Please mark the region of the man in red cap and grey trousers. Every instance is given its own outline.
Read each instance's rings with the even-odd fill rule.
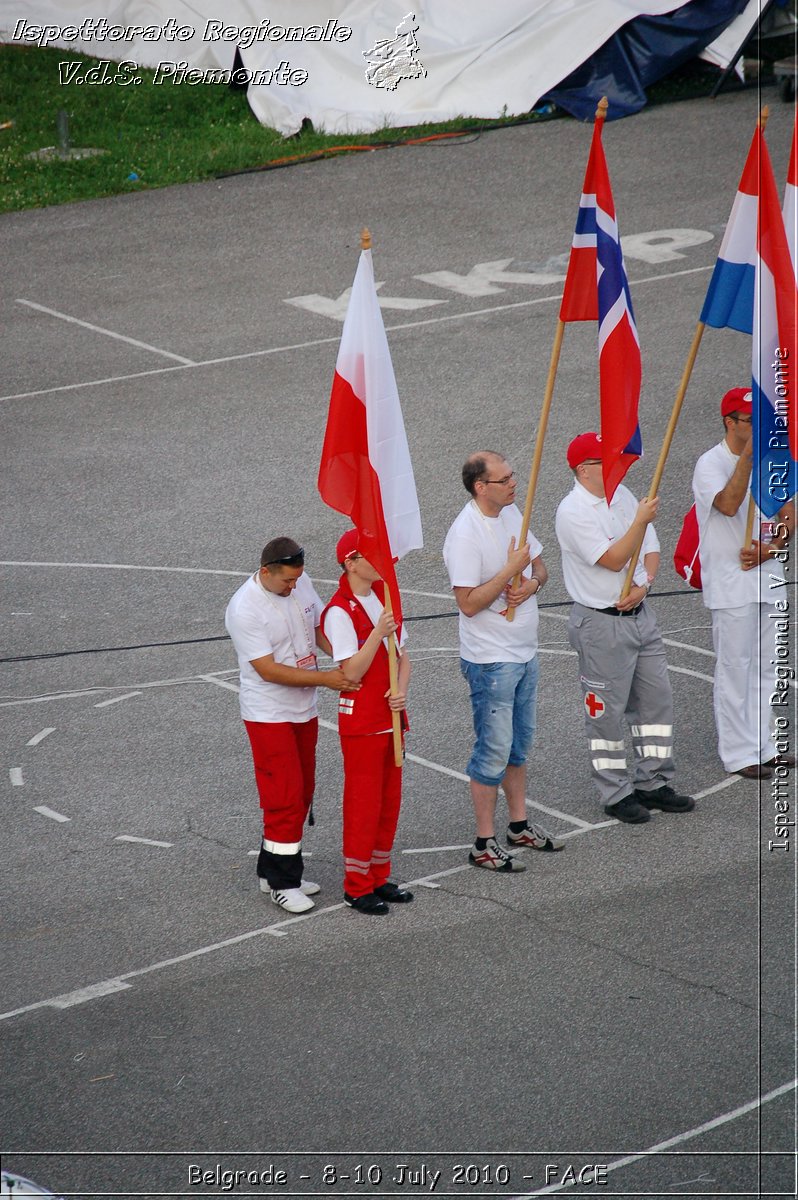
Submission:
[[[795,761],[791,755],[776,756],[770,699],[775,689],[777,623],[780,615],[778,604],[784,604],[782,551],[793,532],[795,517],[794,503],[787,502],[772,522],[764,521],[758,508],[754,513],[754,538],[745,546],[752,463],[752,401],[750,388],[733,388],[725,394],[720,405],[725,435],[722,441],[698,458],[692,482],[699,528],[703,601],[711,612],[716,664],[714,680],[714,707],[719,755],[726,771],[751,779],[770,779],[773,766],[792,767]]]
[[[360,687],[358,692],[343,692],[339,698],[339,732],[344,763],[343,834],[345,904],[364,915],[386,915],[390,904],[410,903],[414,894],[389,880],[391,855],[401,804],[402,768],[395,763],[392,712],[400,712],[403,730],[407,728],[405,709],[411,667],[407,654],[401,652],[405,639],[404,628],[399,638],[398,683],[396,696],[390,694],[388,638],[397,632],[397,621],[385,606],[386,588],[377,571],[359,552],[357,529],[351,529],[338,540],[336,556],[343,571],[338,588],[322,614],[322,630],[329,641],[333,658]]]
[[[568,626],[569,642],[577,652],[593,778],[607,814],[629,824],[648,822],[651,809],[682,814],[695,808],[692,797],[677,794],[672,787],[673,704],[664,647],[654,615],[646,599],[660,563],[659,544],[653,525],[659,498],[637,500],[623,484],[618,485],[609,505],[604,494],[601,436],[590,431],[575,438],[568,447],[567,459],[575,477],[574,488],[561,502],[556,513],[556,532],[561,548],[565,587],[574,602]],[[620,599],[628,564],[642,537],[642,549],[628,597]],[[624,722],[630,727],[634,764],[627,766]]]

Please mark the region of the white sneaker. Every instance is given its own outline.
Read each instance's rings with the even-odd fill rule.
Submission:
[[[314,902],[298,888],[291,888],[280,890],[271,890],[271,898],[274,903],[292,913],[300,913],[308,911],[315,907]]]
[[[318,883],[308,880],[301,880],[300,889],[304,895],[308,896],[318,894],[322,888]],[[266,893],[271,893],[270,885],[266,879],[260,878],[259,880],[260,890]]]

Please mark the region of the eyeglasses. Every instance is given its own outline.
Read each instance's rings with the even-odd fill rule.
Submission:
[[[301,548],[293,554],[284,556],[270,560],[262,565],[266,566],[273,565],[284,565],[293,567],[304,566],[304,548]]]
[[[736,423],[752,424],[752,416],[745,416],[737,414],[729,414]]]
[[[503,486],[505,486],[516,478],[516,473],[512,470],[508,475],[500,479],[495,480],[489,479],[482,479],[481,481],[487,484],[497,484]]]

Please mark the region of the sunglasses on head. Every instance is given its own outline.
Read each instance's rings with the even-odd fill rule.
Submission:
[[[263,565],[285,565],[295,567],[304,565],[304,548],[301,548],[293,554],[280,557],[270,560]]]

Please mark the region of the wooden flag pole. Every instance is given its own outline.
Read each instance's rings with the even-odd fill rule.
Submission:
[[[397,647],[395,635],[391,634],[387,639],[389,664],[389,684],[391,696],[396,696],[398,692],[398,676]],[[401,727],[401,717],[399,712],[391,711],[395,766],[401,767],[403,763]],[[372,237],[368,228],[364,227],[361,232],[360,246],[362,250],[370,250],[372,246]],[[386,584],[385,591],[385,609],[392,614],[392,603],[389,589]]]
[[[746,549],[750,548],[753,538],[753,530],[755,511],[755,504],[753,494],[749,494],[749,502],[748,507],[745,534],[745,540],[742,549]]]
[[[679,386],[648,495],[653,498],[657,495],[679,417],[706,324],[698,321]],[[626,599],[631,588],[633,576],[638,562],[643,540],[642,536],[629,564],[621,593],[621,599]]]
[[[562,320],[558,320],[551,354],[550,363],[531,468],[529,482],[518,544],[519,548],[525,544],[529,528],[532,508],[539,474],[544,442],[564,333],[565,324]],[[513,622],[515,613],[515,608],[508,608],[505,615],[508,622]],[[512,586],[517,588],[520,584],[521,578],[520,573],[512,580]]]
[[[749,496],[745,533],[745,540],[742,549],[746,549],[750,547],[753,539],[753,530],[755,511],[755,504],[752,491]],[[769,116],[769,106],[764,106],[761,111],[757,124],[760,131],[764,134],[765,129]]]
[[[552,351],[536,441],[518,545],[519,547],[525,544],[529,529],[532,508],[537,485],[545,437],[565,327],[565,323],[560,319],[557,324]],[[608,97],[602,97],[598,104],[595,114],[595,120],[605,120],[608,109]],[[513,622],[515,613],[515,608],[508,608],[505,615],[508,622]],[[520,586],[521,574],[512,579],[512,585],[515,589]]]
[[[389,678],[390,694],[395,697],[398,693],[398,672],[396,635],[392,633],[388,638]],[[399,711],[391,711],[395,766],[401,767],[403,762],[401,728],[401,717]],[[385,591],[385,609],[392,614],[392,603],[389,589],[386,584]]]
[[[665,467],[665,461],[671,449],[671,444],[684,397],[696,359],[706,325],[700,320],[697,325],[679,386],[668,426],[648,496],[657,496]],[[632,580],[643,543],[642,537],[631,559],[620,597],[623,601],[629,594]],[[756,124],[763,133],[771,111],[766,104],[758,116]],[[751,530],[754,525],[754,512],[751,508],[749,512],[748,546],[751,539]]]

